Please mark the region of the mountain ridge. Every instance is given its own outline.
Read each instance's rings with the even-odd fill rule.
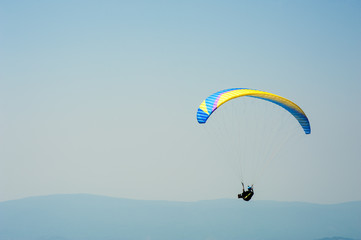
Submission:
[[[227,199],[205,200],[190,202],[155,200],[138,200],[88,194],[55,194],[0,202],[0,239],[27,240],[58,240],[127,239],[237,239],[243,238],[256,240],[261,239],[294,239],[305,240],[325,239],[340,236],[349,240],[361,239],[361,234],[359,228],[361,224],[361,201],[332,204],[320,204],[293,202],[261,201],[244,202],[238,199]]]

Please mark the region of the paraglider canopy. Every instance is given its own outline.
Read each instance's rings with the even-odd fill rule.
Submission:
[[[223,104],[235,98],[246,96],[268,101],[280,106],[286,110],[295,117],[303,129],[306,134],[310,134],[311,130],[309,121],[306,115],[300,107],[291,101],[278,95],[267,92],[256,90],[244,88],[232,88],[217,92],[211,95],[204,100],[199,107],[197,113],[197,119],[200,124],[206,123],[208,119],[215,110]]]

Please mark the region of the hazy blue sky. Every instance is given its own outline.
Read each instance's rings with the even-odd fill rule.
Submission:
[[[361,200],[361,106],[361,1],[109,1],[85,1],[0,1],[0,201],[30,196],[63,193],[89,193],[128,198],[190,201],[220,198],[233,198],[241,185],[231,177],[223,159],[209,151],[209,140],[200,134],[195,115],[198,106],[205,97],[218,90],[234,87],[248,87],[272,92],[291,99],[300,105],[310,118],[312,134],[301,139],[297,145],[280,155],[278,163],[266,171],[262,182],[257,184],[255,200],[301,201],[328,203]]]

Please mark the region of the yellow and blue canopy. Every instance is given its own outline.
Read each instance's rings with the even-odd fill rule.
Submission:
[[[217,92],[211,95],[204,100],[199,107],[197,113],[197,119],[200,124],[206,123],[208,119],[215,110],[223,104],[230,100],[240,97],[245,96],[256,98],[268,101],[278,105],[285,109],[295,117],[303,129],[306,134],[310,134],[311,130],[309,121],[306,115],[301,108],[291,101],[278,95],[267,92],[257,90],[242,88],[232,88]]]

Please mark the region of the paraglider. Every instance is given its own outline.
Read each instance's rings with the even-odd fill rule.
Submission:
[[[243,88],[230,88],[212,94],[203,101],[200,105],[197,112],[197,120],[199,124],[206,124],[207,122],[214,112],[224,104],[234,99],[244,97],[249,97],[255,99],[263,100],[274,104],[279,106],[285,110],[290,114],[296,119],[298,123],[302,128],[305,134],[311,134],[311,129],[310,124],[308,118],[304,112],[300,107],[290,100],[275,94],[263,91],[253,89]],[[238,194],[238,198],[240,198],[248,202],[252,197],[254,195],[253,184],[247,188],[247,191],[244,190],[243,179],[242,180],[243,192],[240,194]],[[250,147],[245,147],[240,145],[235,147],[243,150],[243,152],[253,147],[253,145]],[[227,134],[223,139],[218,141],[221,142],[228,141],[233,143],[236,141],[229,140]],[[252,134],[247,136],[246,142],[253,138],[255,134]],[[238,119],[234,125],[240,125],[241,123]],[[254,160],[250,158],[246,160],[251,163]],[[229,133],[230,131],[221,131],[225,134]],[[247,131],[243,131],[241,134],[245,133]],[[269,121],[266,118],[265,122]],[[234,130],[231,128],[231,132]],[[272,142],[272,138],[270,141]],[[261,146],[262,148],[265,146]]]
[[[242,186],[243,192],[240,194],[238,194],[238,198],[242,198],[244,201],[248,201],[251,200],[252,196],[254,195],[253,186],[252,184],[252,186],[248,186],[247,189],[247,191],[245,191],[243,182],[242,181]]]

